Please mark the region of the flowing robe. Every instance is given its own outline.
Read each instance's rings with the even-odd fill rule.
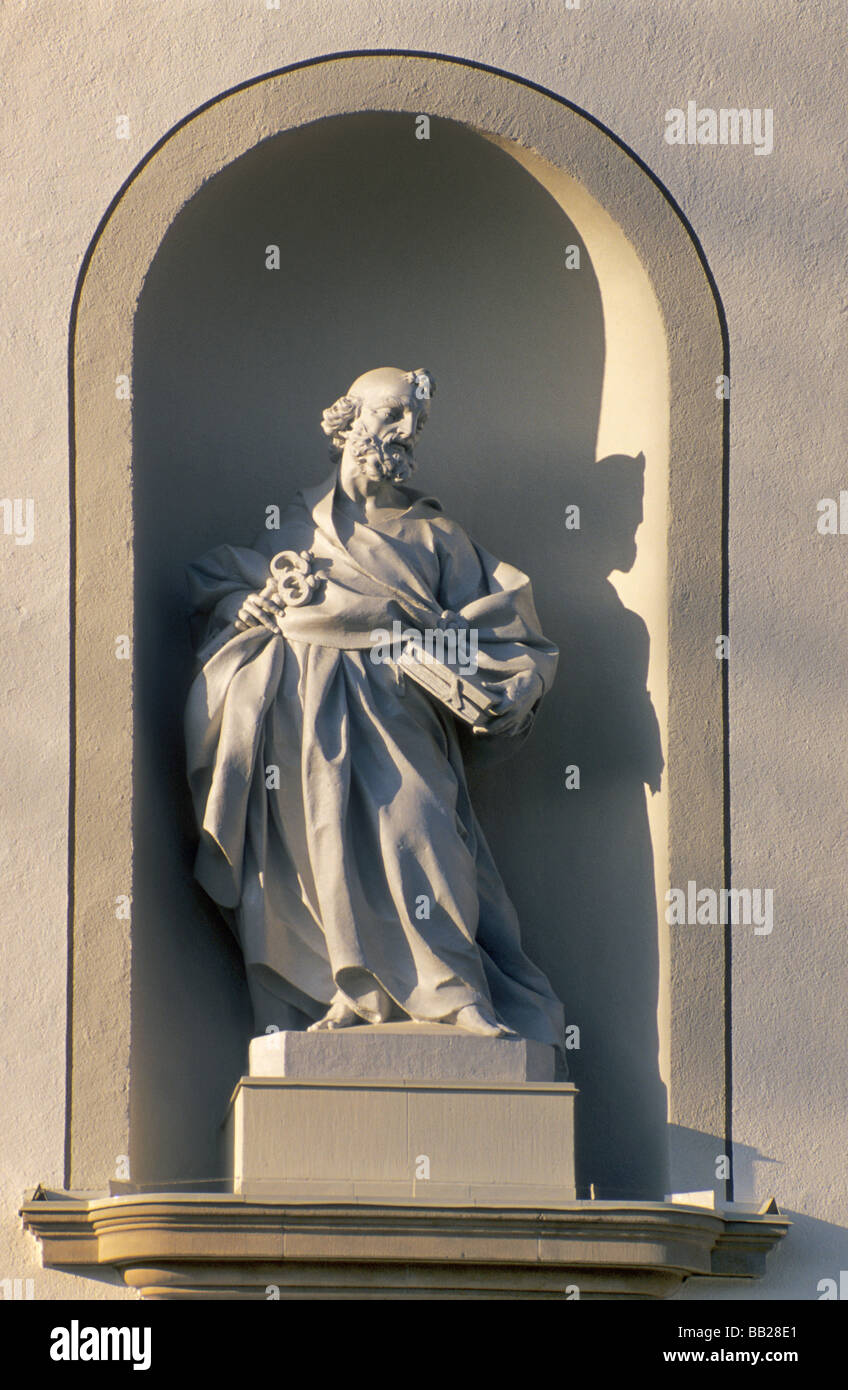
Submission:
[[[351,520],[335,506],[336,472],[326,483],[297,494],[275,530],[263,533],[253,548],[220,546],[188,569],[193,607],[208,623],[186,711],[188,774],[201,836],[194,873],[238,933],[250,982],[270,996],[317,1019],[339,989],[370,1022],[375,984],[415,1020],[451,1022],[465,1005],[486,1006],[524,1037],[559,1045],[563,1030],[562,1008],[547,980],[522,951],[517,918],[470,802],[458,730],[448,710],[388,662],[371,660],[374,629],[390,630],[394,619],[423,631],[456,618],[478,632],[478,674],[501,689],[517,672],[537,672],[545,690],[553,680],[558,650],[540,634],[528,577],[488,554],[442,514],[438,502],[408,488],[409,508],[375,526]],[[279,633],[260,625],[239,631],[233,624],[244,598],[266,584],[271,556],[284,549],[309,552],[319,582],[308,604],[287,608]],[[471,742],[518,746],[522,738],[484,733]]]

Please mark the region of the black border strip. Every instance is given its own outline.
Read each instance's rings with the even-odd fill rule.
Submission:
[[[69,623],[69,724],[68,883],[66,1007],[67,1014],[64,1185],[69,1189],[72,1169],[73,1039],[73,995],[76,811],[76,484],[74,344],[82,289],[94,251],[109,220],[135,178],[173,136],[202,113],[227,98],[280,75],[330,62],[369,57],[402,57],[433,60],[495,75],[545,96],[581,116],[612,140],[654,184],[678,217],[693,244],[713,296],[721,330],[725,377],[730,375],[729,333],[723,303],[699,238],[672,193],[640,156],[605,124],[574,103],[542,85],[488,63],[427,50],[374,48],[338,51],[275,68],[220,92],[173,125],[148,151],[130,173],[108,205],[83,256],[72,302],[68,340],[69,444]],[[726,1200],[734,1200],[732,1108],[732,948],[730,924],[724,931],[724,1016],[725,1150],[730,1162],[730,1174],[726,1182]],[[721,612],[723,633],[729,637],[729,399],[724,400],[723,418],[721,576]],[[723,781],[723,846],[725,887],[730,887],[732,866],[731,847],[729,735],[729,660],[722,661]]]

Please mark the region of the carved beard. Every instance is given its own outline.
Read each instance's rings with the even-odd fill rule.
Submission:
[[[398,484],[410,477],[414,468],[411,445],[408,449],[399,440],[382,438],[368,433],[357,419],[350,428],[349,439],[353,456],[361,472],[372,481],[390,481]]]

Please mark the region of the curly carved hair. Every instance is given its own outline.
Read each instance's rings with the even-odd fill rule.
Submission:
[[[330,439],[329,451],[332,460],[337,463],[342,454],[349,429],[359,414],[362,403],[361,398],[347,393],[336,400],[333,404],[323,411],[321,425],[322,430]],[[403,380],[416,385],[416,393],[423,399],[430,399],[435,394],[436,384],[432,375],[427,369],[417,368],[404,374]]]

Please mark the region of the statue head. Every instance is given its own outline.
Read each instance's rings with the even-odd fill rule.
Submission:
[[[401,482],[411,475],[414,467],[413,453],[416,440],[427,418],[429,402],[435,392],[435,381],[428,371],[421,368],[411,371],[384,366],[363,374],[354,381],[346,394],[323,412],[322,429],[330,438],[330,453],[335,462],[344,456],[371,479]]]

